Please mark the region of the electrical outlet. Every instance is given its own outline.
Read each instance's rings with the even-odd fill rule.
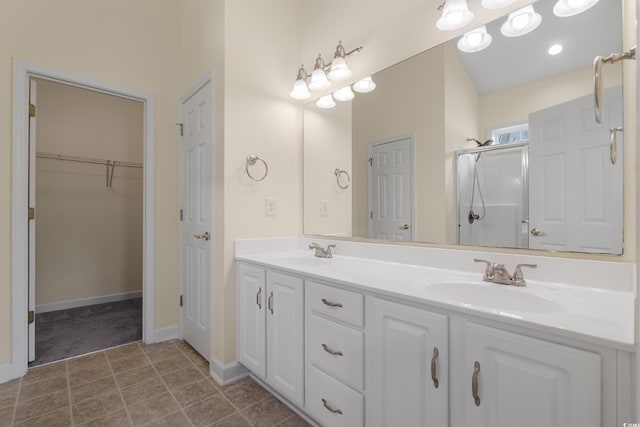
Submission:
[[[276,200],[272,198],[266,198],[265,201],[265,215],[268,216],[276,216]]]
[[[329,216],[328,211],[328,201],[326,200],[321,200],[320,205],[320,216],[326,217]]]

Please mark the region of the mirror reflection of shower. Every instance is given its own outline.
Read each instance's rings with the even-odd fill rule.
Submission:
[[[482,143],[473,139],[479,147],[458,152],[456,164],[458,191],[458,243],[469,245],[528,248],[528,192],[527,185],[528,143],[491,145],[491,140]]]

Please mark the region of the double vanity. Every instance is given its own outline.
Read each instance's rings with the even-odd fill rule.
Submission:
[[[632,422],[635,282],[633,264],[434,248],[302,238],[243,240],[236,242],[238,293],[238,360],[260,380],[322,426],[612,426]],[[504,263],[511,270],[518,264],[537,264],[537,269],[523,270],[526,279],[504,272],[503,281],[520,279],[520,286],[491,283],[494,262]],[[321,256],[328,244],[337,244],[330,259]],[[486,266],[474,262],[474,257],[492,261]],[[312,242],[319,246],[309,251]]]

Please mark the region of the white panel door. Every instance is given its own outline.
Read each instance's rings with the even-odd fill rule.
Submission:
[[[238,352],[239,362],[261,378],[266,378],[266,325],[265,314],[267,309],[266,304],[266,273],[264,269],[240,263],[238,267]]]
[[[452,425],[474,427],[599,427],[601,423],[601,355],[549,342],[518,335],[471,323],[464,323],[460,330],[452,325],[452,337],[459,335],[458,339],[452,338],[452,354],[460,355],[452,363],[451,406]],[[477,391],[474,398],[474,382]]]
[[[367,386],[366,425],[384,427],[411,426],[448,427],[448,321],[446,316],[378,299],[372,298],[368,307],[366,382]]]
[[[35,215],[29,222],[28,228],[29,238],[29,258],[28,299],[28,307],[29,315],[33,314],[33,321],[29,323],[28,330],[28,361],[31,362],[35,360],[35,292],[36,284],[35,269],[36,253],[35,249],[36,241],[35,239],[36,225]],[[36,201],[35,197],[36,193],[36,116],[29,113],[29,207],[34,209],[35,213]],[[37,82],[30,79],[29,101],[31,105],[36,106],[36,98]]]
[[[413,186],[412,145],[411,138],[404,138],[387,142],[372,144],[369,148],[370,165],[369,184],[370,218],[370,237],[378,239],[412,241],[413,225],[412,215],[413,211]]]
[[[210,294],[212,267],[212,244],[211,240],[212,222],[212,137],[211,82],[207,82],[181,105],[183,132],[180,149],[181,203],[182,208],[181,237],[181,266],[183,299],[182,316],[183,338],[208,360],[210,355]]]
[[[530,195],[529,242],[530,248],[551,250],[622,254],[622,205],[623,153],[622,134],[618,134],[618,158],[616,164],[612,164],[610,157],[610,128],[622,127],[622,94],[620,86],[605,92],[604,116],[601,125],[594,121],[592,96],[587,96],[530,114],[530,146],[529,157]]]
[[[267,278],[267,382],[285,396],[300,405],[304,405],[304,301],[303,280],[299,278],[290,276],[268,270]]]

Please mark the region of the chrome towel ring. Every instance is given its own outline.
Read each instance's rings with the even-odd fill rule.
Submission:
[[[349,173],[345,170],[340,169],[336,168],[334,172],[336,176],[336,179],[338,187],[342,189],[347,189],[350,185],[350,177]],[[340,177],[344,174],[346,176],[347,182],[344,186],[343,183],[342,185]]]
[[[594,99],[594,103],[595,119],[598,124],[602,122],[603,91],[602,72],[602,66],[606,63],[613,64],[621,60],[632,59],[636,59],[636,53],[637,47],[635,46],[624,52],[612,54],[606,57],[598,56],[594,57],[593,67]]]
[[[255,181],[261,181],[265,179],[268,174],[268,167],[267,163],[263,159],[256,155],[248,155],[246,161],[246,165],[245,169],[248,176]],[[258,160],[263,164],[265,169],[263,176],[258,178],[251,174],[249,167],[255,165]]]

